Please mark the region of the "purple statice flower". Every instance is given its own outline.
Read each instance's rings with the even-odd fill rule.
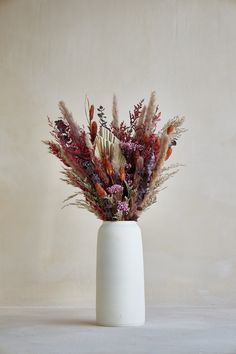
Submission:
[[[123,192],[123,188],[122,186],[118,184],[115,184],[107,188],[107,191],[111,194],[120,193],[118,192]]]
[[[119,201],[117,204],[117,210],[121,212],[128,213],[129,211],[129,207],[128,202],[125,201],[121,202],[123,201]]]
[[[155,162],[156,160],[155,155],[156,154],[152,153],[149,160],[147,160],[146,165],[146,171],[148,182],[149,182],[151,176],[154,168]]]
[[[155,164],[156,159],[154,153],[152,153],[149,159],[146,161],[145,166],[142,173],[142,178],[141,182],[139,186],[138,193],[138,199],[137,197],[138,202],[141,202],[143,199],[148,189],[148,187],[153,171]]]
[[[139,151],[143,150],[143,146],[139,144],[132,142],[122,142],[120,145],[122,149],[123,149],[128,152],[133,152],[138,150]]]
[[[138,197],[137,199],[138,203],[142,201],[144,197],[145,193],[146,195],[147,189],[147,185],[143,183],[142,183],[138,190]]]

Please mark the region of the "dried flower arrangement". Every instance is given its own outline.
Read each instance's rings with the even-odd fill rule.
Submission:
[[[112,121],[109,125],[102,106],[97,108],[98,123],[95,119],[95,108],[86,100],[86,113],[88,124],[88,131],[83,127],[78,126],[63,102],[58,102],[62,117],[53,123],[49,118],[49,124],[52,129],[51,133],[55,141],[44,141],[49,147],[49,151],[60,159],[65,166],[62,172],[64,176],[63,180],[81,190],[64,200],[75,200],[66,205],[75,205],[81,208],[85,208],[94,213],[99,219],[111,221],[137,220],[142,212],[152,204],[156,202],[157,194],[166,180],[177,172],[180,165],[176,164],[164,167],[164,162],[168,160],[178,139],[185,130],[182,126],[184,119],[177,116],[167,122],[160,131],[156,133],[156,127],[161,114],[156,103],[156,96],[154,91],[146,107],[142,99],[129,114],[129,125],[123,121],[119,123],[116,97],[113,98]],[[84,196],[76,200],[80,195]]]

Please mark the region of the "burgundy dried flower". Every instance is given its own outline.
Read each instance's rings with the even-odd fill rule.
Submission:
[[[91,139],[92,143],[95,139],[97,134],[97,124],[94,120],[91,124],[90,129]]]
[[[93,120],[94,112],[94,105],[91,105],[89,109],[89,118],[91,122]]]

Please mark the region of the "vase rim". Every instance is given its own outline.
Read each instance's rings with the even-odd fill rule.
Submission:
[[[114,224],[112,223],[121,224],[125,224],[129,223],[134,224],[132,223],[137,223],[137,221],[131,220],[127,220],[123,221],[103,221],[103,223],[108,224]]]

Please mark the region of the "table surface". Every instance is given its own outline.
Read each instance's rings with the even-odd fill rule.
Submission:
[[[107,327],[95,326],[95,309],[38,307],[0,307],[0,354],[90,354],[94,353],[105,354],[167,354],[236,354],[236,308],[207,308],[203,307],[187,308],[160,307],[147,309],[147,321],[144,327]]]

